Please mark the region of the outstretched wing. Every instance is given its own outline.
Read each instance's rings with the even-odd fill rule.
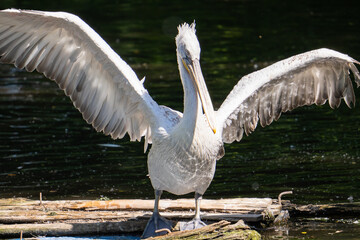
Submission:
[[[355,82],[360,86],[360,76],[358,71],[354,64],[358,62],[348,56],[332,50],[326,49],[319,49],[294,56],[274,64],[263,69],[243,77],[233,89],[216,113],[218,124],[218,128],[222,130],[222,138],[224,142],[229,143],[241,140],[244,132],[249,135],[256,127],[259,120],[262,127],[270,124],[279,118],[282,112],[285,112],[301,106],[315,104],[320,105],[324,104],[327,100],[332,108],[338,107],[342,98],[350,108],[351,103],[355,104],[355,96],[350,76],[350,69],[353,74]]]
[[[0,11],[0,63],[12,63],[19,68],[24,68],[28,71],[36,70],[57,83],[71,99],[74,105],[82,114],[84,119],[99,131],[114,138],[122,138],[127,132],[132,140],[140,140],[143,135],[151,143],[150,135],[152,124],[156,123],[159,118],[164,115],[165,109],[157,105],[150,96],[131,68],[121,59],[99,35],[77,16],[68,13],[58,12],[24,11],[12,9]]]

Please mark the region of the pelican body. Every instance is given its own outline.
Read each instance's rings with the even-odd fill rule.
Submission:
[[[177,124],[167,129],[160,127],[153,137],[152,147],[148,156],[148,166],[151,182],[154,188],[158,190],[164,190],[174,194],[180,195],[192,192],[196,192],[202,195],[206,191],[212,180],[215,172],[216,160],[222,157],[223,153],[223,143],[219,134],[214,133],[216,130],[212,127],[204,114],[202,106],[207,106],[203,109],[210,112],[208,117],[214,121],[214,112],[199,64],[200,56],[200,47],[195,34],[194,26],[182,25],[179,29],[180,34],[176,37],[178,62],[180,74],[184,90],[184,111]]]
[[[194,192],[196,209],[194,219],[182,227],[186,229],[198,228],[205,225],[200,218],[200,199],[212,181],[216,166],[216,161],[224,155],[223,143],[230,143],[241,140],[244,134],[248,135],[255,130],[258,123],[264,127],[278,119],[282,113],[301,106],[314,104],[321,105],[328,101],[332,108],[338,107],[342,98],[349,107],[355,103],[355,96],[349,72],[359,87],[360,75],[355,65],[360,63],[344,54],[328,49],[320,49],[307,52],[286,59],[243,77],[236,85],[219,108],[215,112],[210,98],[200,66],[200,47],[195,30],[195,24],[183,24],[179,26],[176,41],[177,62],[184,91],[184,109],[182,113],[157,104],[150,95],[129,65],[119,57],[99,35],[77,16],[68,13],[58,12],[26,11],[9,9],[0,11],[0,62],[13,64],[17,67],[29,71],[36,70],[56,82],[82,114],[83,118],[97,130],[116,139],[128,134],[131,141],[140,140],[144,137],[144,149],[146,153],[148,144],[152,144],[148,157],[148,167],[150,179],[155,191],[154,212],[144,232],[143,238],[164,233],[156,231],[163,228],[171,229],[172,223],[160,216],[158,209],[161,192],[166,191],[178,195]]]

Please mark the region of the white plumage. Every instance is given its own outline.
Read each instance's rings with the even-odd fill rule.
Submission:
[[[156,198],[153,217],[145,231],[144,236],[153,235],[156,228],[169,227],[169,223],[158,215],[158,201],[163,190],[176,194],[196,193],[196,215],[190,226],[195,227],[201,226],[199,207],[199,200],[211,182],[215,171],[216,161],[224,155],[223,142],[229,143],[241,140],[244,132],[248,134],[255,130],[258,122],[264,127],[279,118],[282,113],[304,105],[329,103],[332,108],[338,107],[343,98],[348,106],[356,102],[350,75],[351,70],[355,82],[360,85],[360,75],[354,63],[360,64],[348,56],[329,49],[321,49],[304,53],[276,63],[268,67],[243,77],[233,89],[219,109],[215,112],[200,68],[200,47],[195,32],[195,24],[178,26],[179,33],[176,39],[178,64],[184,91],[184,112],[180,113],[164,106],[159,106],[151,97],[132,69],[109,47],[101,37],[79,18],[71,14],[58,12],[24,11],[12,9],[0,11],[0,63],[12,63],[17,67],[32,71],[36,70],[57,83],[71,99],[74,105],[82,114],[83,118],[97,130],[114,138],[121,138],[127,133],[132,141],[145,137],[145,152],[149,142],[153,144],[148,156],[148,167],[151,181],[156,193]]]

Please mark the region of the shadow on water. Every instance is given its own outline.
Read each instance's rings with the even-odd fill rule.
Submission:
[[[294,5],[289,2],[279,1],[212,1],[210,5],[194,1],[191,7],[181,1],[142,3],[138,1],[122,1],[118,3],[104,3],[100,1],[64,1],[60,6],[50,1],[15,1],[7,0],[0,3],[0,8],[16,7],[16,8],[69,11],[79,15],[91,25],[135,70],[139,78],[146,76],[145,86],[158,103],[182,110],[182,89],[177,70],[174,39],[177,24],[184,21],[191,22],[196,19],[198,36],[202,47],[202,69],[215,107],[219,107],[225,97],[241,76],[289,56],[320,47],[327,47],[347,53],[356,59],[360,59],[360,22],[354,2],[322,1],[303,1]],[[10,66],[0,65],[0,197],[22,197],[37,198],[40,191],[46,199],[94,199],[104,196],[111,198],[153,198],[153,191],[147,175],[146,156],[143,152],[143,143],[129,143],[127,137],[121,140],[115,140],[98,133],[82,120],[81,115],[57,86],[40,75],[17,70]],[[285,197],[296,203],[307,203],[359,201],[360,196],[359,107],[349,110],[343,102],[339,109],[333,110],[327,105],[306,107],[284,114],[278,121],[265,128],[258,127],[255,132],[238,143],[226,145],[226,156],[218,162],[217,171],[213,182],[205,194],[205,198],[238,197],[276,197],[281,191],[294,190],[294,195]],[[163,197],[174,198],[175,196],[167,194]],[[356,96],[360,98],[360,92],[356,89]]]

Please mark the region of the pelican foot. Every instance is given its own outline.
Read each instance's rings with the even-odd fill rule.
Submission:
[[[180,225],[180,231],[189,230],[197,229],[203,227],[207,225],[202,221],[200,220],[202,219],[195,219],[194,217],[194,219],[188,222],[181,222]]]
[[[171,231],[172,227],[172,222],[168,220],[161,216],[160,215],[159,213],[153,213],[152,217],[149,220],[141,238],[143,239],[151,237],[159,236],[164,235]]]

